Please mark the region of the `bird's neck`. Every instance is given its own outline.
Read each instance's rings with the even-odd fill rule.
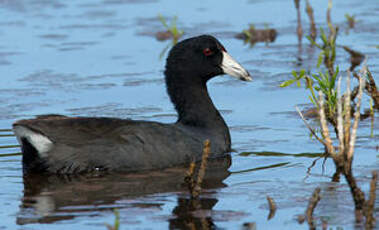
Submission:
[[[223,129],[228,130],[224,120],[214,105],[208,93],[206,82],[200,80],[200,77],[177,75],[181,73],[174,74],[166,71],[166,78],[167,90],[170,98],[173,103],[178,114],[178,123],[185,125],[198,127]]]

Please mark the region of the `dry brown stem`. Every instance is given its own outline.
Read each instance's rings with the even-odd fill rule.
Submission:
[[[350,137],[351,118],[351,105],[350,103],[351,99],[350,84],[351,74],[349,70],[347,73],[347,80],[346,93],[344,107],[345,112],[344,127],[344,140],[343,144],[346,145],[349,143]]]
[[[374,208],[376,197],[377,177],[377,173],[378,172],[374,171],[372,173],[372,178],[370,184],[370,189],[369,198],[366,204],[366,209],[365,213],[366,219],[365,228],[367,229],[371,229],[375,226],[376,220],[374,216]]]
[[[297,11],[297,32],[299,47],[301,47],[303,31],[301,21],[300,3],[300,0],[294,0],[296,9]]]
[[[316,25],[314,19],[313,9],[309,2],[309,0],[307,0],[306,3],[306,12],[309,18],[310,22],[310,37],[313,39],[311,40],[315,40],[317,35]]]
[[[337,108],[337,128],[339,143],[339,150],[340,152],[344,152],[344,146],[345,148],[344,141],[344,135],[343,124],[343,120],[342,115],[343,117],[342,108],[342,100],[340,88],[341,88],[341,77],[338,78],[337,89],[337,101],[338,99]]]
[[[347,156],[348,161],[350,161],[349,163],[350,165],[353,157],[357,131],[358,125],[360,118],[360,109],[363,91],[364,86],[365,82],[363,79],[364,78],[359,77],[359,89],[358,94],[357,96],[358,100],[355,111],[354,116],[354,121],[352,129],[351,134]]]
[[[189,191],[191,195],[192,196],[193,196],[194,186],[195,188],[194,171],[196,166],[195,162],[192,161],[186,173],[186,178],[185,176],[184,180],[187,185]]]
[[[332,141],[330,137],[329,130],[327,124],[327,122],[324,107],[324,97],[322,92],[320,90],[319,93],[319,112],[321,127],[322,131],[322,135],[325,141],[324,140],[324,145],[327,150],[327,153],[331,155],[334,159],[336,156],[336,154],[334,146],[332,145]]]
[[[320,196],[320,188],[317,187],[314,191],[311,198],[310,198],[307,209],[306,210],[305,215],[310,229],[316,229],[315,222],[314,224],[313,214],[314,210],[319,202],[321,197]]]
[[[372,99],[373,99],[374,103],[374,107],[375,109],[379,109],[379,92],[377,88],[376,84],[373,77],[371,73],[367,67],[367,74],[368,82],[366,83],[366,87],[365,87]]]
[[[327,22],[330,32],[330,34],[334,34],[336,33],[331,20],[331,14],[332,4],[332,0],[330,0],[328,1],[327,16]]]
[[[205,175],[205,171],[207,166],[208,159],[210,152],[210,142],[209,140],[205,140],[203,146],[203,151],[201,164],[198,173],[197,178],[194,185],[192,194],[191,195],[195,198],[197,198],[199,195],[201,191],[201,186],[203,179]]]
[[[269,196],[266,197],[269,205],[269,214],[267,219],[269,220],[275,216],[276,210],[277,208],[275,203],[273,199]]]

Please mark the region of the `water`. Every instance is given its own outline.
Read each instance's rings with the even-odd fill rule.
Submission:
[[[3,187],[0,193],[1,217],[0,229],[106,229],[105,223],[114,223],[113,208],[119,208],[121,220],[121,229],[147,229],[184,228],[193,225],[199,229],[207,224],[217,228],[240,229],[245,222],[255,222],[258,229],[308,229],[307,224],[297,224],[297,215],[302,214],[315,187],[321,187],[322,198],[314,213],[319,224],[323,218],[332,228],[354,229],[353,203],[346,182],[336,184],[330,183],[334,168],[331,160],[326,161],[324,173],[321,158],[307,175],[308,168],[324,149],[309,137],[308,131],[295,111],[294,106],[310,107],[305,89],[293,87],[282,89],[277,86],[289,78],[292,70],[315,68],[318,50],[310,48],[304,38],[302,50],[298,50],[296,35],[296,14],[293,1],[221,1],[186,2],[145,0],[61,1],[33,0],[0,0],[0,172],[0,181]],[[185,169],[173,169],[149,174],[96,176],[75,178],[42,177],[23,179],[22,175],[20,149],[10,129],[15,120],[48,113],[87,116],[106,116],[171,122],[175,121],[175,112],[166,94],[163,79],[164,60],[158,57],[170,42],[157,42],[152,35],[163,28],[157,18],[158,13],[169,17],[178,16],[179,27],[184,29],[186,37],[207,33],[217,36],[232,56],[247,68],[254,78],[252,83],[239,82],[226,76],[212,80],[207,86],[216,105],[221,111],[231,131],[233,144],[232,164],[228,171],[224,168],[210,171],[200,202],[202,209],[192,212],[185,187],[181,184]],[[342,28],[337,43],[369,55],[368,65],[377,82],[379,73],[378,30],[378,7],[375,0],[359,1],[333,1],[332,20]],[[378,168],[378,115],[375,116],[374,137],[370,137],[370,120],[360,122],[354,168],[359,184],[367,192],[370,171]],[[234,38],[234,34],[246,28],[252,22],[260,29],[267,25],[278,30],[278,36],[273,44],[258,43],[251,47]],[[326,1],[311,1],[318,26],[325,26]],[[277,202],[278,209],[274,217],[268,221],[267,194]],[[337,62],[343,70],[349,66],[348,54],[339,47]],[[355,29],[347,29],[344,13],[355,14],[358,21]],[[302,10],[303,28],[308,32],[308,19]],[[368,98],[364,98],[364,104],[368,105]]]

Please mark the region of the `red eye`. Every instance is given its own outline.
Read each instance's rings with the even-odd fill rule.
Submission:
[[[213,51],[209,48],[205,48],[203,51],[203,52],[205,56],[209,56],[213,54]]]

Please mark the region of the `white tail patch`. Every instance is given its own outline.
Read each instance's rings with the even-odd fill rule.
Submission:
[[[14,126],[13,130],[20,144],[22,144],[21,138],[26,138],[29,143],[37,150],[40,157],[47,157],[47,153],[53,146],[53,142],[45,136],[41,134],[35,132],[25,127],[21,126]]]

